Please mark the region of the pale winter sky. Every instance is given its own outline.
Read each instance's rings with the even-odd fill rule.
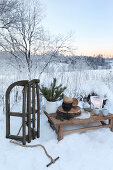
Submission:
[[[45,13],[46,17],[43,22],[45,26],[52,34],[56,34],[60,33],[62,34],[66,34],[71,31],[74,32],[74,44],[77,49],[76,54],[88,55],[101,54],[109,55],[113,55],[113,0],[41,0],[45,7]]]

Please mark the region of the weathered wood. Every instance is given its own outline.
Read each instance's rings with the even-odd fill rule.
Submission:
[[[36,87],[37,101],[37,136],[39,139],[40,135],[40,103],[39,92],[39,88],[38,83],[36,83]]]
[[[54,113],[50,114],[49,113],[47,117],[49,117],[54,124],[57,125],[63,124],[64,125],[65,125],[69,124],[67,125],[71,124],[69,125],[75,124],[79,124],[93,122],[99,122],[104,120],[108,120],[112,118],[113,118],[113,114],[109,114],[109,115],[105,117],[103,116],[91,116],[90,118],[82,119],[75,118],[68,120],[61,121],[61,120],[56,119],[56,114]],[[43,112],[47,114],[46,115],[48,114],[45,112]]]
[[[77,117],[81,115],[81,110],[79,106],[75,106],[77,107],[72,107],[70,111],[69,110],[68,115],[72,117],[73,119],[73,117]],[[65,117],[67,113],[67,112],[63,110],[62,106],[59,106],[57,110],[57,115],[60,116]]]
[[[22,108],[23,106],[22,111],[23,111],[22,118],[23,132],[23,145],[27,144],[26,143],[26,126],[25,121],[26,113],[25,115],[26,111],[26,98],[27,86],[25,86],[23,90],[23,104]]]
[[[53,123],[48,120],[49,123],[51,128],[57,133],[55,134],[58,134],[58,130],[57,129],[54,125]]]
[[[109,115],[105,117],[100,114],[99,116],[95,116],[92,111],[93,110],[90,110],[90,114],[91,114],[90,118],[84,119],[80,119],[74,118],[70,120],[65,120],[63,121],[56,119],[56,113],[54,113],[48,114],[45,110],[44,112],[48,119],[48,121],[53,130],[57,127],[56,126],[58,127],[58,131],[55,132],[58,134],[58,140],[61,140],[63,138],[63,134],[67,134],[75,132],[82,132],[84,131],[97,129],[102,128],[110,127],[111,131],[113,131],[113,114],[108,113],[110,114]],[[64,124],[65,125],[77,125],[87,123],[92,123],[94,122],[101,122],[102,125],[88,127],[86,128],[76,129],[63,131]],[[104,123],[103,120],[108,120],[109,122],[109,124]]]
[[[12,116],[18,117],[22,117],[22,113],[16,112],[10,112],[9,115]],[[24,114],[27,116],[27,113]]]
[[[97,126],[94,126],[85,128],[75,129],[63,131],[63,134],[69,134],[75,132],[84,132],[85,131],[98,129],[103,128],[109,127],[109,125],[101,125]]]
[[[107,120],[109,121],[109,125],[111,125],[111,119]],[[109,127],[110,129],[110,126]]]
[[[33,140],[36,136],[39,137],[40,135],[40,109],[39,92],[39,88],[38,86],[39,80],[35,79],[31,81],[26,80],[24,81],[19,81],[14,83],[9,86],[6,92],[6,137],[8,138],[22,141],[25,146],[26,142],[26,141],[31,142],[31,138],[33,138]],[[16,86],[23,86],[23,100],[22,113],[16,112],[10,112],[10,94],[11,90]],[[15,135],[11,135],[10,132],[10,116],[18,117],[22,118],[22,137],[17,136],[20,134]],[[37,98],[37,108],[35,108],[35,95]],[[28,127],[28,133],[26,136],[26,124]],[[37,114],[37,127],[35,121],[36,120],[35,113]],[[31,93],[31,88],[32,90],[32,96]],[[32,97],[32,101],[31,103],[31,99]],[[32,118],[31,120],[31,116],[32,114]]]
[[[58,141],[62,140],[63,138],[63,125],[59,125],[58,128]]]
[[[113,133],[113,117],[110,121],[110,129]]]
[[[10,134],[8,138],[11,139],[18,140],[22,142],[23,142],[23,137],[21,136],[11,135]]]
[[[75,106],[77,107],[72,107],[70,111],[68,111],[68,114],[75,114],[75,116],[77,112],[78,114],[81,110],[79,106]],[[62,106],[59,106],[58,108],[58,112],[61,113],[65,113],[66,115],[67,111],[63,110]]]
[[[107,125],[105,122],[101,121],[100,121],[102,125]]]
[[[28,143],[32,142],[31,141],[31,91],[30,84],[28,84],[28,95],[27,100],[28,104],[27,102],[28,112]]]
[[[33,124],[32,129],[32,138],[35,139],[35,84],[33,82],[32,89],[32,115],[33,113],[32,118],[32,126]]]
[[[8,138],[10,134],[10,114],[9,116],[10,110],[10,91],[7,90],[6,95],[6,137]]]

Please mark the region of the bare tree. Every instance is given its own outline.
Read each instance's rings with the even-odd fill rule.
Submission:
[[[72,53],[76,50],[72,47],[72,42],[71,37],[72,39],[72,35],[71,33],[65,36],[61,35],[60,35],[53,37],[55,36],[49,36],[49,38],[48,38],[46,43],[45,44],[44,48],[43,57],[49,56],[49,59],[48,60],[43,67],[39,75],[40,78],[41,75],[52,60],[52,59],[56,58],[56,57],[61,55],[65,55],[67,56],[71,54],[72,55],[74,54]]]
[[[47,36],[41,24],[42,18],[43,18],[42,13],[42,11],[40,3],[38,0],[20,1],[16,0],[10,1],[12,0],[1,0],[5,2],[4,8],[2,5],[1,8],[1,12],[2,14],[0,18],[1,27],[0,34],[1,38],[0,39],[0,45],[5,51],[10,53],[15,59],[18,64],[19,70],[23,68],[27,68],[28,70],[29,80],[31,77],[31,70],[33,65],[32,63],[34,59],[33,54],[41,55],[41,56],[45,57],[48,55],[50,56],[49,59],[45,65],[44,65],[40,74],[41,75],[42,73],[48,65],[53,57],[55,57],[59,54],[63,53],[63,54],[68,52],[71,51],[70,48],[69,42],[70,37],[65,37],[59,36],[56,38],[51,38],[51,36]],[[12,7],[8,11],[10,12],[7,12],[7,8]]]
[[[44,34],[43,33],[43,29],[41,25],[41,10],[40,6],[39,1],[30,1],[29,4],[26,0],[26,2],[19,2],[19,6],[15,6],[17,7],[13,10],[15,11],[10,13],[9,12],[10,18],[16,18],[14,22],[10,24],[10,26],[6,27],[9,16],[5,13],[5,14],[1,16],[1,20],[2,28],[0,32],[1,37],[0,44],[3,49],[13,55],[18,63],[20,69],[21,66],[26,67],[26,63],[27,65],[28,71],[30,74],[32,63],[31,56],[31,52],[32,54],[34,50],[36,45],[38,46]],[[5,20],[4,18],[5,15]],[[16,17],[15,15],[16,13]]]
[[[16,13],[15,10],[16,9],[17,9],[19,5],[19,1],[15,0],[0,0],[0,17],[1,15],[0,20],[1,21],[0,24],[1,24],[0,27],[1,28],[5,28],[10,26],[15,23],[18,18]]]

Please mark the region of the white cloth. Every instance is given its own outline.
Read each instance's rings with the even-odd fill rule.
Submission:
[[[86,111],[85,112],[82,108],[81,110],[81,115],[76,117],[78,119],[85,119],[90,118],[90,112]]]

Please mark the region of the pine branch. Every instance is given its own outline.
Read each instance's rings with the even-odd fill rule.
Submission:
[[[44,97],[49,101],[55,102],[53,101],[59,101],[63,99],[63,95],[65,95],[63,93],[64,91],[67,87],[64,86],[63,88],[61,83],[59,86],[56,86],[56,78],[54,78],[52,83],[51,84],[49,88],[45,87],[42,85],[40,88],[40,90]]]

